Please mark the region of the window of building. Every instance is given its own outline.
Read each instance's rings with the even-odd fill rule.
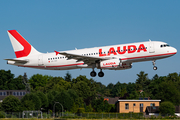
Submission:
[[[153,103],[151,103],[150,106],[155,106],[155,104]]]
[[[140,103],[140,107],[143,107],[143,103]]]
[[[13,92],[13,95],[16,96],[17,94],[17,92]]]
[[[125,109],[128,110],[129,108],[129,104],[127,102],[125,105]]]
[[[27,92],[23,92],[23,97],[26,93]]]
[[[3,92],[3,95],[6,96],[6,92]]]
[[[136,106],[135,102],[133,105],[134,106]]]
[[[21,91],[20,94],[21,97],[23,95]]]
[[[0,96],[2,96],[2,92],[0,92]]]
[[[19,92],[17,92],[17,96],[19,96]]]

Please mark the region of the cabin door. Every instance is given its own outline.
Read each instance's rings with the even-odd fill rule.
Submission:
[[[150,41],[149,44],[149,53],[154,53],[155,51],[154,44],[155,43]]]

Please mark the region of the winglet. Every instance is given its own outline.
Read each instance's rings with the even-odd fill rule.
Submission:
[[[56,54],[57,55],[61,52],[55,51],[54,51]]]

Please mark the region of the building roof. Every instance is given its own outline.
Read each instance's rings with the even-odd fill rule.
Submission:
[[[104,97],[104,100],[107,100],[109,104],[115,104],[119,98],[119,97],[112,98],[108,97]]]

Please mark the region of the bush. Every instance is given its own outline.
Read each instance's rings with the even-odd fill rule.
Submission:
[[[159,109],[161,114],[164,115],[168,115],[166,114],[170,115],[174,115],[175,111],[175,107],[174,107],[173,103],[169,102],[163,102],[160,104],[160,108]]]
[[[84,113],[85,111],[85,109],[83,108],[78,108],[77,113]]]
[[[0,118],[5,118],[5,112],[1,111],[0,112]]]
[[[21,104],[18,98],[14,96],[10,95],[6,97],[5,98],[3,101],[1,105],[4,111],[9,112],[17,112],[21,111]]]

